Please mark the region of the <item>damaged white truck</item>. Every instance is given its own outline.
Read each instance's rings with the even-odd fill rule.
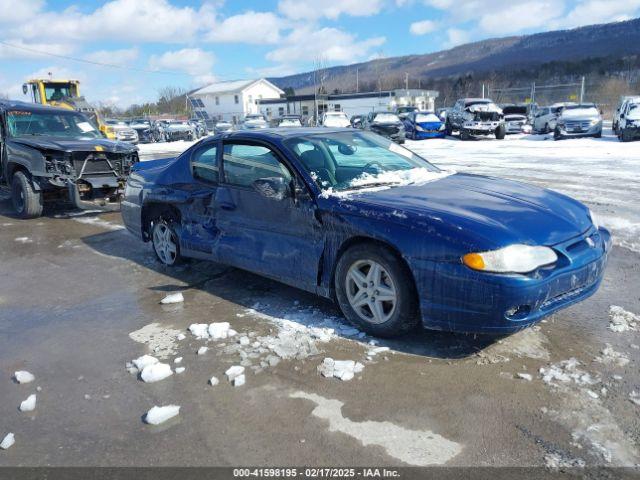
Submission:
[[[495,135],[496,139],[501,140],[505,138],[506,130],[503,111],[490,99],[476,98],[465,98],[458,100],[447,116],[445,127],[446,134],[450,136],[455,132],[459,132],[461,140],[467,140],[477,136],[486,136]]]
[[[65,109],[13,101],[0,101],[0,183],[5,183],[10,187],[12,203],[19,218],[35,218],[42,214],[45,203],[54,202],[70,202],[76,208],[83,209],[118,210],[120,198],[130,167],[138,161],[137,147],[127,143],[108,140],[83,114]]]

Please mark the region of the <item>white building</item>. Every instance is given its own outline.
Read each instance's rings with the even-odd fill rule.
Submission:
[[[284,95],[283,91],[266,79],[229,81],[213,83],[189,94],[189,99],[196,116],[206,119],[230,121],[234,123],[241,122],[247,114],[259,113],[257,102],[264,99],[277,99]]]
[[[313,117],[316,107],[320,116],[326,111],[344,111],[348,116],[357,115],[365,115],[372,111],[386,110],[391,111],[400,106],[415,106],[422,110],[433,111],[438,92],[433,90],[399,89],[383,91],[321,95],[310,94],[293,96],[285,98],[260,99],[257,106],[260,112],[266,116],[268,120],[281,117],[287,114],[296,114],[305,117]]]

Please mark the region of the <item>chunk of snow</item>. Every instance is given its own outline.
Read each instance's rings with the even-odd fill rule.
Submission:
[[[182,293],[180,292],[176,292],[178,293],[169,294],[167,295],[162,299],[160,303],[163,304],[172,304],[184,302],[184,298]]]
[[[170,366],[164,363],[156,363],[151,365],[147,365],[141,372],[141,378],[144,382],[148,383],[152,383],[160,381],[172,375],[173,373]]]
[[[621,332],[633,330],[636,330],[640,324],[640,316],[626,310],[619,306],[611,305],[609,311],[610,320],[609,329],[615,332]]]
[[[180,341],[185,339],[186,337],[187,336],[182,333],[178,334],[176,338]]]
[[[318,367],[318,371],[325,377],[334,377],[344,381],[348,381],[354,378],[355,373],[359,373],[363,371],[364,365],[358,362],[351,360],[335,360],[327,356]]]
[[[180,406],[174,405],[169,405],[167,406],[155,406],[150,409],[147,413],[145,417],[145,422],[152,425],[158,425],[165,422],[170,419],[179,415]]]
[[[381,347],[376,347],[369,350],[368,353],[371,356],[376,355],[379,353],[381,353],[386,352],[390,350],[389,347],[383,346],[379,346]]]
[[[35,394],[31,394],[27,399],[22,402],[21,401],[20,408],[19,406],[20,411],[25,412],[33,411],[35,409],[36,405],[36,396]]]
[[[29,383],[33,381],[34,381],[35,377],[34,375],[27,371],[17,371],[14,373],[14,377],[17,382],[21,384]]]
[[[16,242],[23,243],[32,243],[33,241],[28,237],[18,237],[14,239]]]
[[[639,406],[640,406],[640,393],[633,390],[629,395],[629,397],[630,401]]]
[[[8,433],[0,443],[0,449],[6,450],[10,448],[15,442],[15,437],[13,433]]]
[[[585,391],[591,398],[598,399],[599,397],[599,395],[595,392],[594,391],[589,389],[585,389]]]
[[[238,332],[237,331],[233,329],[229,329],[227,333],[228,338],[229,337],[232,337],[236,335],[237,335]]]
[[[524,380],[528,381],[532,381],[532,377],[533,378],[531,374],[523,373],[517,373],[517,377]]]
[[[188,329],[191,333],[193,335],[199,339],[205,339],[209,337],[208,330],[209,325],[205,323],[203,324],[191,324],[188,328]]]
[[[539,370],[542,380],[549,385],[556,385],[559,383],[574,383],[578,385],[592,385],[599,382],[599,380],[595,379],[588,373],[577,367],[581,364],[577,359],[573,358],[551,365],[548,367],[541,367]]]
[[[243,346],[246,346],[250,344],[250,340],[249,337],[245,336],[243,336],[239,338],[238,343]]]
[[[204,346],[202,346],[197,350],[197,354],[199,355],[203,355],[208,351],[208,347]]]
[[[607,343],[605,348],[601,351],[601,355],[595,358],[595,361],[600,363],[607,364],[613,364],[622,367],[629,363],[629,359],[623,354],[619,352],[615,351],[611,345]]]
[[[158,363],[159,361],[158,359],[152,356],[148,355],[144,355],[132,361],[133,365],[139,370],[143,370],[145,367]]]
[[[230,367],[225,373],[225,374],[230,382],[231,382],[237,377],[243,374],[245,370],[245,367],[238,365],[237,365]]]
[[[184,367],[178,367],[175,369],[175,373],[178,374],[180,374],[184,372],[187,369]]]
[[[217,377],[213,376],[209,379],[209,383],[211,386],[215,386],[219,384],[219,379]]]
[[[181,363],[183,359],[183,357],[178,357],[174,359],[174,363],[177,364]]]
[[[208,325],[208,335],[213,339],[223,339],[228,337],[229,329],[230,331],[230,326],[229,322],[215,322]]]
[[[245,384],[246,379],[244,374],[241,374],[233,378],[232,383],[234,387],[239,387]]]

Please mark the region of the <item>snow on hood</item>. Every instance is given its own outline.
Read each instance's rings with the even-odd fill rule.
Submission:
[[[565,119],[584,118],[599,118],[600,114],[596,108],[590,107],[592,108],[584,108],[566,109],[562,111],[561,117]]]
[[[505,116],[505,120],[509,121],[520,120],[525,120],[527,117],[525,115],[519,114],[508,114],[506,115]]]
[[[627,119],[632,120],[640,120],[640,104],[639,106],[632,110],[627,114]]]
[[[471,113],[480,112],[496,112],[501,114],[502,110],[496,104],[492,103],[479,103],[475,104],[471,104],[464,109]]]
[[[335,191],[331,188],[325,189],[321,195],[324,199],[333,196],[343,198],[347,198],[352,195],[360,192],[382,190],[397,186],[410,185],[422,185],[426,183],[436,181],[456,173],[455,171],[449,170],[434,171],[424,168],[414,168],[412,169],[382,172],[375,174],[365,173],[351,180],[345,190]],[[357,190],[348,190],[352,188],[357,188]],[[391,184],[389,185],[379,185],[381,184]]]

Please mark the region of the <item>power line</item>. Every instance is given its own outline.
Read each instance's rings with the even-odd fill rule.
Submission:
[[[63,59],[82,63],[105,67],[112,68],[156,74],[191,76],[191,75],[185,72],[162,70],[155,70],[133,67],[122,65],[105,63],[63,55],[57,54],[19,45],[8,43],[4,41],[0,41],[0,44],[10,47],[39,54]]]

